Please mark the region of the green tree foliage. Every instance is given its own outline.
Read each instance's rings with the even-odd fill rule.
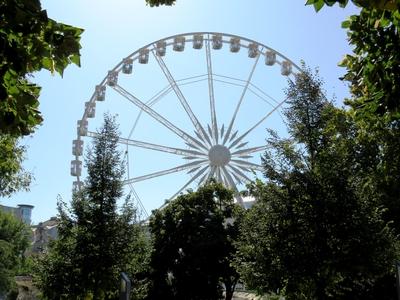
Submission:
[[[396,299],[394,263],[399,256],[398,243],[393,230],[383,216],[385,210],[377,200],[375,191],[362,176],[369,166],[371,145],[359,143],[357,136],[360,129],[350,114],[343,110],[335,108],[325,97],[322,90],[322,81],[308,69],[304,69],[287,91],[289,108],[284,112],[291,137],[284,139],[271,132],[267,142],[269,149],[263,158],[263,164],[265,169],[266,183],[258,181],[251,186],[250,190],[259,201],[250,210],[243,221],[242,234],[237,261],[241,275],[250,288],[255,288],[259,293],[276,292],[284,294],[289,299]]]
[[[347,101],[354,109],[357,114],[364,118],[368,118],[371,113],[384,117],[384,121],[400,120],[400,114],[400,72],[400,15],[399,10],[394,12],[386,10],[383,11],[363,9],[359,15],[351,16],[349,20],[344,22],[342,26],[348,29],[348,35],[350,43],[354,46],[354,54],[345,56],[342,64],[347,67],[348,72],[343,78],[350,83],[353,98]]]
[[[238,279],[238,275],[230,263],[234,251],[233,242],[237,237],[238,227],[238,217],[231,219],[239,214],[238,209],[233,202],[233,194],[219,183],[211,182],[194,192],[189,192],[180,196],[171,202],[164,208],[155,211],[153,216],[150,220],[150,228],[152,235],[154,248],[151,258],[152,275],[153,285],[150,291],[149,299],[173,299],[178,300],[207,299],[221,299],[221,282],[225,283],[227,288],[226,299],[231,299],[235,284]]]
[[[400,119],[400,76],[400,0],[353,0],[355,4],[363,7],[358,15],[353,15],[347,20],[342,23],[342,27],[348,29],[349,42],[353,47],[353,54],[346,55],[341,65],[347,68],[347,73],[343,79],[349,82],[353,97],[347,101],[359,118],[368,118],[376,116],[382,117],[380,121],[389,122]],[[322,8],[325,4],[332,5],[337,2],[344,7],[348,1],[309,0],[306,4],[313,4],[317,11]]]
[[[0,134],[6,133],[19,136],[31,133],[42,121],[42,117],[38,109],[39,101],[40,87],[30,82],[28,76],[33,73],[42,69],[46,69],[52,72],[56,72],[62,75],[65,68],[71,63],[80,65],[79,42],[82,29],[56,22],[48,17],[46,11],[41,9],[40,0],[1,0],[0,5]]]
[[[38,260],[36,267],[36,275],[37,285],[47,299],[115,299],[118,295],[120,272],[127,272],[135,281],[133,286],[141,287],[139,282],[140,274],[144,272],[148,252],[145,236],[136,219],[136,212],[128,198],[122,208],[120,213],[117,207],[117,200],[123,196],[122,179],[124,167],[117,148],[118,142],[118,131],[114,119],[106,115],[105,122],[87,155],[86,162],[88,176],[82,191],[74,194],[70,210],[60,201],[59,206],[59,217],[61,221],[59,228],[59,237],[50,248],[49,252]]]
[[[24,158],[25,151],[25,147],[18,144],[18,139],[9,135],[0,135],[0,197],[4,197],[9,195],[19,190],[27,190],[29,186],[32,176],[29,172],[24,171],[22,166],[22,162]]]
[[[348,30],[349,40],[354,50],[352,55],[346,55],[341,65],[347,67],[347,73],[343,78],[350,83],[352,97],[345,102],[350,105],[358,123],[357,142],[368,153],[369,161],[369,166],[364,169],[363,177],[369,180],[368,184],[374,191],[381,204],[387,208],[384,216],[387,221],[391,221],[398,234],[400,234],[400,222],[398,218],[400,212],[400,160],[400,106],[400,0],[354,0],[353,2],[362,7],[360,14],[352,16],[341,25]],[[319,9],[325,4],[331,5],[338,1],[317,0],[310,0],[306,4],[312,4]],[[348,1],[339,1],[345,6]]]
[[[164,5],[169,6],[174,5],[176,0],[145,0],[147,4],[151,6],[152,7],[156,6],[157,7],[161,5]]]
[[[397,0],[352,0],[353,3],[358,6],[365,8],[383,9],[392,10],[396,10],[397,6],[396,4]],[[341,6],[339,7],[344,7],[348,4],[349,0],[307,0],[306,5],[313,5],[316,11],[318,11],[325,5],[332,6],[337,3]]]
[[[0,208],[0,295],[10,290],[15,284],[14,277],[21,266],[23,262],[23,254],[29,244],[29,228],[23,223],[10,214],[4,213]]]

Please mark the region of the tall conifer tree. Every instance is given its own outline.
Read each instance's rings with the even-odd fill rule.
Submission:
[[[124,173],[123,162],[118,151],[118,128],[113,117],[106,115],[103,127],[99,131],[91,149],[87,152],[86,163],[88,175],[82,190],[74,194],[70,210],[63,203],[59,203],[59,214],[61,222],[59,228],[59,238],[50,249],[49,253],[39,261],[44,265],[38,267],[38,284],[45,296],[49,299],[116,299],[119,288],[119,278],[122,271],[126,272],[133,277],[144,270],[143,266],[146,259],[146,243],[143,232],[137,223],[135,210],[128,197],[120,212],[117,206],[117,202],[123,195],[123,185],[122,181]]]

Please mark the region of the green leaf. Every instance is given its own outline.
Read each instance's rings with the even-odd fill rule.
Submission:
[[[53,59],[52,59],[49,57],[43,57],[41,63],[42,61],[42,64],[43,68],[44,68],[48,70],[53,74],[55,70],[54,67],[54,63]]]
[[[348,19],[346,20],[341,23],[341,27],[345,29],[349,28],[352,22],[350,19]]]
[[[80,67],[80,55],[72,55],[70,58],[71,62],[72,62],[78,66]]]
[[[324,0],[325,4],[327,4],[329,6],[333,6],[337,1],[338,0]]]
[[[325,4],[324,0],[317,0],[319,1],[315,1],[314,4],[314,8],[317,13]]]
[[[307,0],[305,5],[312,5],[316,2],[320,0]]]
[[[8,47],[1,58],[0,67],[4,71],[0,89],[2,96],[12,100],[16,114],[12,116],[1,115],[6,121],[0,120],[0,134],[7,133],[18,135],[29,133],[40,123],[41,118],[35,113],[36,122],[32,122],[32,117],[29,121],[31,108],[36,108],[37,102],[32,99],[28,101],[23,94],[30,94],[36,98],[39,94],[39,89],[28,87],[26,82],[22,82],[21,78],[28,78],[31,73],[44,69],[62,74],[65,68],[72,63],[80,65],[79,53],[80,47],[80,37],[83,31],[82,29],[60,23],[48,18],[46,11],[41,9],[40,1],[22,0],[1,1],[1,22],[6,25],[1,27],[0,31],[4,41],[4,46]]]

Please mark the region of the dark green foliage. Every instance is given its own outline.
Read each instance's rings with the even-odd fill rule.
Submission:
[[[400,14],[398,9],[396,12],[364,9],[357,15],[352,16],[345,22],[343,22],[343,27],[348,29],[348,35],[350,43],[354,46],[354,54],[346,56],[341,64],[346,67],[348,71],[343,80],[350,82],[351,92],[354,97],[346,102],[355,110],[357,117],[367,119],[374,115],[381,116],[389,121],[400,119],[400,35]]]
[[[347,67],[347,73],[343,79],[349,82],[352,95],[346,102],[352,108],[351,112],[355,117],[357,124],[357,130],[355,146],[359,151],[356,156],[365,160],[359,165],[363,172],[359,174],[365,185],[378,203],[386,208],[384,215],[385,221],[390,221],[397,234],[400,234],[400,224],[399,220],[400,210],[400,155],[398,150],[400,146],[400,9],[400,0],[362,0],[354,2],[363,7],[358,15],[353,15],[341,25],[348,30],[349,40],[354,50],[352,55],[346,55],[341,65]],[[306,2],[310,4],[320,2],[320,0]]]
[[[25,151],[25,147],[18,144],[18,139],[9,135],[0,134],[0,197],[4,197],[9,195],[19,190],[27,190],[29,186],[32,176],[29,172],[24,171],[22,166],[22,162],[24,158]]]
[[[104,125],[99,132],[98,138],[94,142],[93,148],[88,152],[86,162],[88,174],[83,190],[74,194],[70,210],[60,201],[59,206],[59,215],[61,222],[59,226],[59,237],[50,248],[49,253],[40,258],[37,264],[37,285],[47,299],[94,299],[114,299],[118,296],[120,272],[125,271],[134,281],[134,286],[138,285],[139,275],[145,271],[148,248],[144,234],[136,219],[136,212],[128,198],[119,213],[117,206],[117,201],[123,194],[122,184],[123,166],[117,147],[118,139],[117,126],[113,118],[106,116]]]
[[[15,285],[14,276],[18,275],[17,273],[23,262],[23,255],[29,244],[30,233],[28,227],[23,223],[10,214],[4,213],[0,208],[0,294],[8,291]]]
[[[272,132],[266,144],[270,146],[263,159],[267,180],[265,184],[259,181],[253,184],[250,190],[259,201],[248,213],[243,223],[238,262],[240,273],[250,288],[255,288],[259,293],[280,292],[288,299],[396,299],[394,263],[399,257],[398,240],[384,215],[388,212],[379,201],[374,186],[369,184],[370,177],[364,177],[373,159],[373,145],[361,142],[358,136],[361,129],[348,112],[336,108],[323,96],[321,80],[305,68],[288,90],[289,106],[285,113],[291,138],[282,139]]]
[[[228,294],[232,291],[238,278],[236,271],[229,264],[234,251],[233,242],[237,236],[237,228],[238,220],[233,221],[232,217],[239,216],[238,209],[233,202],[232,193],[220,184],[212,182],[193,192],[188,192],[169,203],[167,207],[156,211],[150,221],[150,229],[152,234],[154,248],[151,259],[153,285],[151,289],[149,299],[170,299],[183,300],[200,299],[204,300],[221,299],[221,281],[228,286]]]
[[[0,134],[6,133],[18,136],[30,134],[42,121],[42,117],[38,109],[39,101],[40,87],[30,82],[27,77],[31,74],[42,69],[46,69],[52,72],[56,72],[62,75],[64,70],[69,64],[73,63],[79,66],[80,62],[80,56],[79,51],[80,47],[79,40],[83,30],[54,21],[48,17],[46,11],[41,9],[40,0],[1,0],[0,5]]]
[[[346,56],[340,64],[348,69],[343,79],[349,82],[352,96],[347,102],[353,109],[358,119],[368,120],[372,118],[371,122],[375,123],[374,117],[379,115],[380,121],[387,122],[400,119],[400,22],[400,0],[354,0],[353,2],[363,8],[358,15],[353,15],[347,20],[342,23],[342,27],[348,30],[349,41],[353,48],[353,54]],[[313,4],[317,11],[325,4],[332,5],[338,1],[344,7],[348,1],[309,0],[306,4]]]
[[[169,6],[174,5],[174,4],[176,0],[145,0],[147,4],[151,6],[152,7],[156,6],[157,7],[161,5],[164,5]]]
[[[21,165],[25,148],[18,145],[17,138],[32,133],[37,125],[41,124],[42,118],[39,108],[40,87],[29,80],[29,76],[35,72],[45,69],[62,75],[65,68],[72,63],[80,66],[79,41],[83,30],[57,22],[47,17],[46,11],[42,10],[40,0],[0,0],[0,7],[0,196],[5,196],[19,190],[28,188],[32,175],[24,171]]]
[[[366,8],[373,8],[380,9],[395,10],[399,5],[399,1],[397,0],[352,0],[352,1],[355,5],[360,6]],[[318,11],[325,5],[332,6],[337,3],[341,6],[339,7],[344,7],[348,4],[349,0],[307,0],[306,5],[313,5],[316,11]]]

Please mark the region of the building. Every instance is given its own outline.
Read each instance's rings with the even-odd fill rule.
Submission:
[[[33,236],[32,239],[31,250],[33,253],[37,253],[46,252],[50,241],[57,239],[58,235],[58,230],[59,220],[55,217],[53,217],[48,220],[40,223],[36,225],[31,226]]]
[[[8,206],[0,205],[0,209],[5,212],[13,215],[17,218],[24,222],[25,224],[30,225],[31,225],[32,220],[31,219],[32,211],[34,207],[34,206],[26,204],[18,204],[17,207],[12,207]]]
[[[30,227],[31,231],[31,246],[28,250],[26,254],[46,252],[50,241],[57,239],[58,235],[58,227],[59,221],[55,216],[49,219],[36,225],[32,225],[31,217],[34,206],[25,204],[20,204],[15,207],[0,205],[0,210],[7,213],[14,215],[18,219],[22,221]]]
[[[244,196],[243,198],[242,196],[243,201],[243,205],[246,210],[249,209],[255,204],[256,200],[253,196]]]

